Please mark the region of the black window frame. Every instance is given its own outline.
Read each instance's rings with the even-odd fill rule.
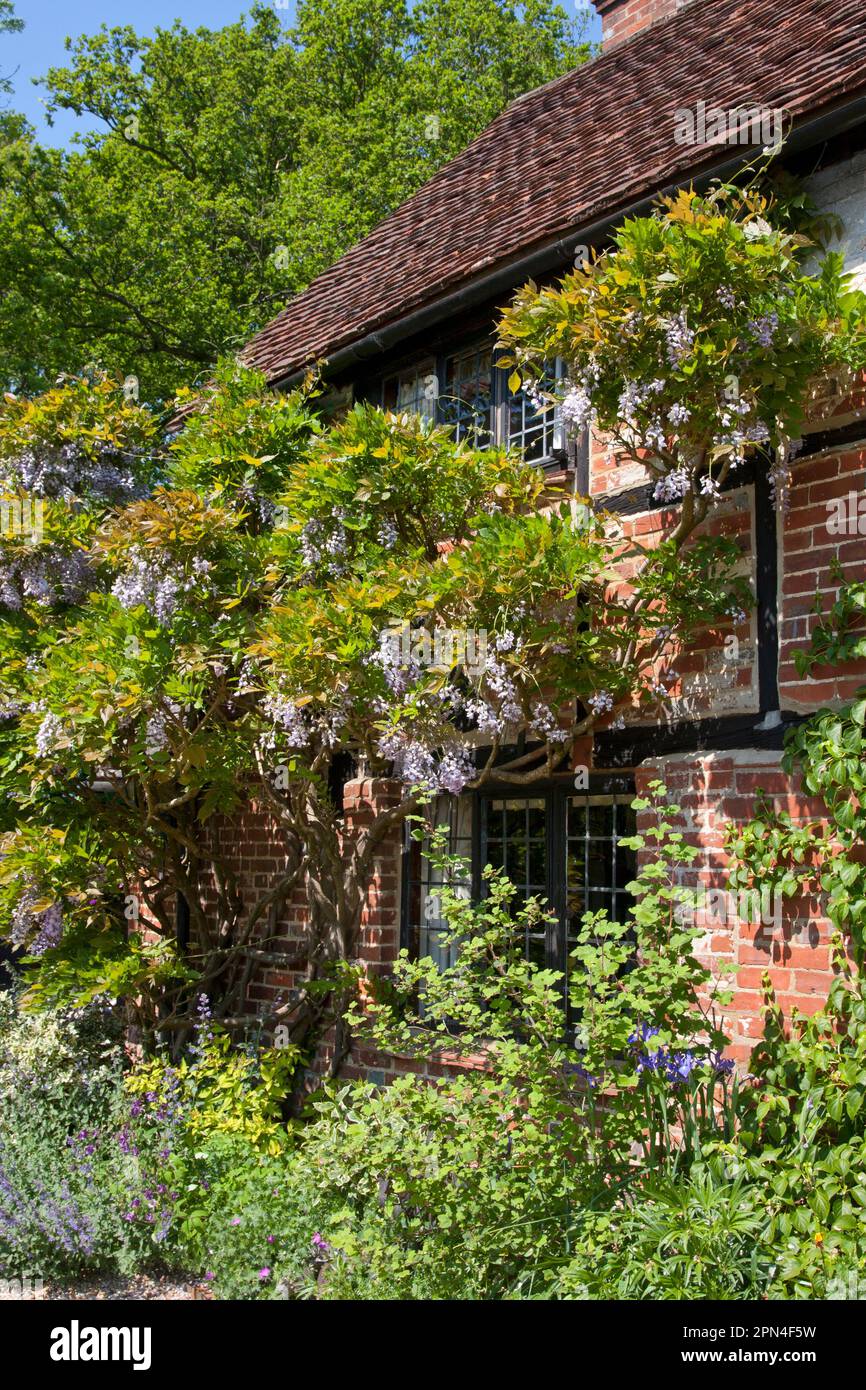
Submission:
[[[495,334],[488,332],[480,334],[476,331],[452,342],[434,352],[419,347],[405,357],[391,363],[387,371],[372,379],[369,389],[360,393],[359,399],[371,399],[383,409],[387,408],[385,398],[387,384],[396,378],[430,364],[435,378],[435,390],[430,398],[433,402],[432,418],[438,423],[453,424],[447,417],[447,408],[441,404],[447,397],[448,364],[452,359],[486,351],[491,352],[491,394],[489,446],[503,448],[519,446],[510,443],[509,422],[513,400],[524,393],[510,393],[508,386],[509,369],[500,365],[501,351],[496,345]],[[552,450],[527,460],[548,473],[573,465],[559,419],[553,419],[550,426],[553,436]],[[560,369],[558,360],[553,373]],[[483,441],[477,447],[488,447]]]
[[[631,772],[598,771],[588,773],[587,787],[576,788],[573,778],[541,781],[537,787],[506,784],[483,787],[467,794],[471,799],[471,861],[470,890],[472,902],[480,902],[484,895],[483,869],[488,861],[487,848],[490,803],[494,801],[544,801],[545,878],[544,893],[551,910],[551,919],[545,930],[544,966],[562,973],[567,1005],[568,956],[569,952],[568,805],[570,798],[585,796],[588,800],[595,797],[613,797],[616,803],[629,806],[635,795],[635,778]],[[412,952],[420,928],[410,921],[412,894],[417,882],[412,876],[412,843],[407,824],[403,850],[401,885],[400,946]],[[627,897],[622,887],[613,883],[609,891]],[[622,838],[614,833],[614,845]],[[616,862],[614,849],[613,872],[615,877]]]

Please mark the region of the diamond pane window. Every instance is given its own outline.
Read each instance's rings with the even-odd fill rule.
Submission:
[[[446,359],[444,379],[438,403],[438,417],[441,422],[454,426],[456,440],[466,439],[476,447],[484,447],[491,442],[493,435],[493,353],[490,344],[482,344]]]

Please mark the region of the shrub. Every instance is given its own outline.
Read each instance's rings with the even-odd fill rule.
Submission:
[[[770,1247],[760,1241],[766,1225],[761,1189],[740,1177],[730,1181],[723,1173],[706,1168],[672,1181],[641,1180],[616,1208],[602,1213],[584,1212],[573,1229],[574,1254],[548,1281],[542,1268],[533,1284],[525,1279],[518,1292],[527,1287],[544,1290],[542,1296],[569,1299],[729,1300],[759,1297],[768,1282],[773,1256]]]
[[[200,1147],[213,1134],[242,1136],[256,1149],[276,1157],[285,1146],[289,1135],[282,1114],[292,1076],[300,1058],[300,1049],[292,1045],[258,1048],[254,1042],[242,1049],[233,1046],[229,1035],[209,1021],[206,998],[202,996],[199,1006],[200,1017],[194,1040],[186,1055],[173,1061],[163,1051],[155,1058],[142,1061],[127,1078],[126,1089],[133,1097],[134,1119],[145,1115],[149,1107],[155,1107],[155,1114],[171,1112],[183,1117],[184,1140],[187,1146]]]
[[[202,1212],[209,1209],[217,1224],[228,1187],[246,1180],[266,1152],[280,1153],[289,1136],[279,1110],[296,1057],[294,1049],[237,1050],[203,1018],[188,1055],[172,1065],[161,1056],[130,1068],[124,1055],[118,1021],[111,1011],[93,1007],[80,1011],[24,1013],[17,992],[0,996],[0,1266],[4,1275],[30,1271],[43,1276],[69,1277],[105,1269],[126,1273],[156,1265],[176,1266],[202,1259]]]
[[[199,1201],[185,1221],[182,1233],[189,1256],[219,1298],[238,1299],[310,1298],[317,1295],[317,1277],[324,1266],[328,1245],[321,1232],[329,1227],[330,1213],[340,1198],[317,1183],[308,1162],[296,1153],[284,1153],[278,1158],[256,1153],[249,1144],[220,1136],[210,1142],[203,1166],[214,1179],[199,1190]]]
[[[764,981],[766,1003],[764,1036],[750,1059],[756,1085],[743,1092],[739,1130],[734,1144],[721,1147],[730,1166],[764,1187],[767,1224],[766,1238],[776,1253],[774,1284],[779,1296],[790,1298],[825,1297],[852,1277],[866,1279],[866,1011],[862,977],[851,971],[839,936],[832,947],[836,974],[825,1009],[808,1018],[796,1013],[787,1025],[766,976]]]
[[[98,1269],[114,1262],[120,1239],[117,1212],[109,1186],[110,1170],[105,1164],[106,1145],[122,1084],[124,1061],[117,1020],[110,1010],[97,1007],[32,1014],[22,1011],[18,991],[14,989],[0,995],[0,1268],[5,1276],[29,1272],[44,1276]]]

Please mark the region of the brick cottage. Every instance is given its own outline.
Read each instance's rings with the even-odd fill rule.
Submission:
[[[785,124],[784,166],[802,178],[815,203],[842,218],[841,248],[851,269],[866,283],[866,8],[860,0],[615,0],[595,0],[603,22],[602,52],[592,62],[515,101],[462,153],[283,310],[248,346],[244,355],[280,390],[294,386],[311,363],[323,362],[330,407],[360,400],[425,414],[521,450],[557,482],[616,518],[624,534],[649,539],[671,520],[640,465],[612,454],[603,439],[566,440],[555,411],[538,411],[520,391],[511,392],[495,345],[497,314],[526,279],[556,279],[587,246],[600,246],[625,215],[646,212],[659,192],[731,174],[754,153],[729,122],[720,136],[713,112],[775,113]],[[724,826],[750,817],[759,789],[800,820],[822,813],[780,765],[785,731],[821,706],[847,699],[866,679],[866,666],[802,679],[792,657],[810,636],[816,590],[828,601],[836,594],[833,561],[850,577],[862,572],[866,540],[866,392],[829,380],[813,402],[810,425],[794,463],[788,511],[775,512],[764,470],[739,471],[709,524],[740,540],[756,603],[732,644],[699,646],[684,656],[665,722],[597,733],[580,755],[589,770],[587,785],[576,788],[572,770],[530,789],[480,789],[437,806],[437,820],[449,819],[454,849],[472,860],[475,885],[486,862],[504,866],[523,892],[544,894],[555,915],[547,931],[526,945],[535,958],[562,970],[582,911],[605,906],[618,918],[626,912],[635,859],[620,841],[634,829],[631,799],[661,777],[682,805],[687,836],[701,851],[691,879],[709,889],[725,888]],[[709,912],[703,946],[707,957],[740,965],[728,1021],[735,1057],[744,1062],[760,1030],[762,972],[769,967],[784,1008],[818,1009],[830,982],[829,925],[818,902],[801,897],[757,921]],[[371,972],[386,972],[398,949],[437,953],[436,885],[415,844],[396,830],[381,848],[363,920],[361,956]],[[267,815],[253,809],[241,820],[214,829],[232,848],[242,889],[267,887],[281,850]],[[347,780],[342,791],[347,836],[400,791],[389,780]],[[293,972],[264,968],[249,982],[249,1004],[258,1011],[300,982]],[[359,1050],[342,1070],[381,1078],[413,1064]],[[288,941],[303,941],[305,900],[299,891],[276,924]],[[850,517],[843,534],[828,524],[841,497]],[[699,110],[695,141],[683,139],[682,113]]]

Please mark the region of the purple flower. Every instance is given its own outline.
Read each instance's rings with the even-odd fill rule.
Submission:
[[[656,482],[653,492],[654,500],[662,502],[677,502],[685,496],[691,485],[691,479],[687,469],[679,468],[668,472]]]
[[[772,347],[773,339],[778,328],[779,318],[777,313],[771,312],[751,321],[748,326],[751,332],[760,346],[765,347]]]
[[[646,1043],[651,1038],[659,1035],[659,1029],[644,1023],[639,1023],[636,1030],[628,1038],[628,1042],[632,1044]]]
[[[270,1278],[271,1272],[270,1267],[263,1267],[259,1272],[258,1276],[259,1280],[263,1282]]]
[[[681,312],[676,317],[663,321],[668,359],[671,365],[675,367],[690,353],[694,340],[694,332],[689,328],[685,313]]]
[[[585,1082],[588,1087],[593,1088],[598,1084],[598,1078],[581,1066],[577,1064],[574,1068],[575,1073]]]
[[[589,696],[587,703],[594,713],[598,715],[608,712],[613,708],[614,698],[612,694],[604,689]]]
[[[669,1055],[665,1061],[665,1072],[666,1078],[671,1084],[675,1085],[688,1080],[693,1070],[698,1066],[698,1062],[693,1053],[685,1051]]]
[[[709,1061],[712,1068],[716,1075],[723,1076],[729,1075],[733,1073],[735,1066],[734,1059],[724,1058],[719,1050],[710,1056]]]

